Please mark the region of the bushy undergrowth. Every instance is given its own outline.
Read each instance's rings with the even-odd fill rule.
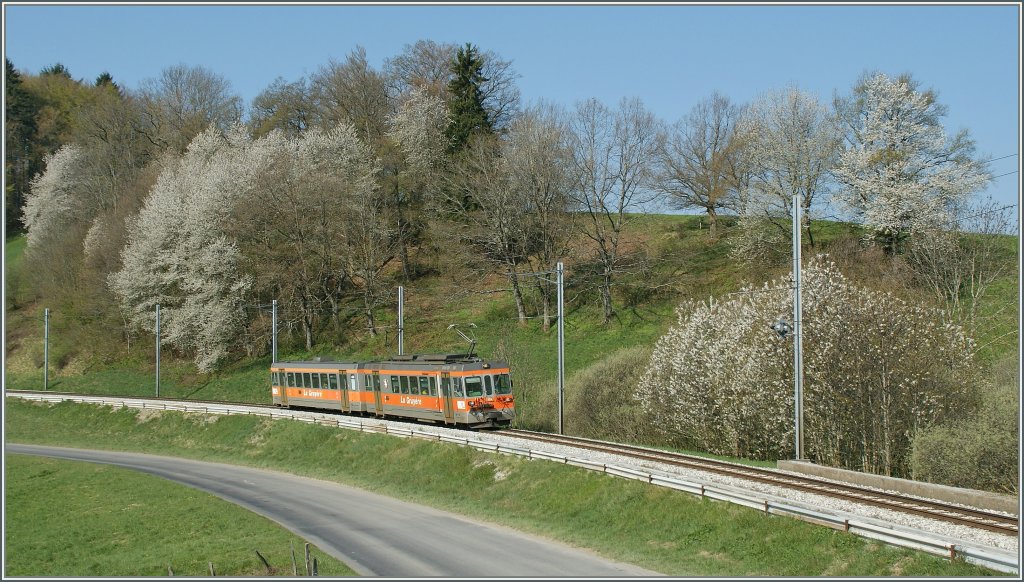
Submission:
[[[567,381],[565,399],[565,429],[568,434],[624,442],[648,442],[653,433],[651,424],[632,392],[622,388],[636,385],[649,360],[650,350],[645,346],[634,346],[621,349],[574,375]]]
[[[912,466],[915,479],[953,486],[1018,494],[1020,390],[1015,361],[1008,358],[999,363],[992,385],[982,391],[981,403],[977,414],[957,422],[927,428],[918,433],[913,443]]]
[[[805,267],[803,285],[804,452],[807,458],[824,464],[891,475],[909,476],[911,439],[917,430],[971,411],[975,367],[972,361],[972,343],[957,326],[943,323],[939,313],[883,293],[853,285],[830,263],[819,258]],[[667,438],[682,446],[720,454],[769,459],[793,455],[793,340],[778,338],[770,326],[791,308],[789,284],[784,278],[724,300],[680,307],[678,324],[659,340],[636,394],[652,421],[665,429]]]

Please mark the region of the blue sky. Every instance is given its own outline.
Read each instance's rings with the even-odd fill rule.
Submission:
[[[213,5],[26,5],[4,4],[4,52],[17,69],[34,73],[59,61],[77,78],[90,80],[107,70],[121,86],[132,89],[172,64],[202,65],[226,77],[247,103],[278,76],[290,81],[312,74],[332,58],[340,60],[360,44],[375,67],[418,39],[458,43],[470,42],[512,61],[525,102],[546,100],[568,105],[593,96],[612,106],[623,97],[639,97],[660,118],[673,122],[716,89],[739,103],[749,101],[763,91],[795,84],[829,101],[835,91],[846,92],[865,70],[878,70],[893,75],[908,71],[925,86],[938,90],[940,101],[948,106],[947,131],[969,128],[982,158],[1002,158],[989,166],[997,177],[988,192],[1005,204],[1018,203],[1020,188],[1020,5],[760,5],[756,6],[636,5],[493,6]]]

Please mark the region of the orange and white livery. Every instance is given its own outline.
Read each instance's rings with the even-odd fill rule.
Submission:
[[[382,361],[275,361],[271,367],[271,388],[273,403],[278,406],[335,410],[346,413],[415,419],[474,428],[509,426],[516,413],[509,365],[501,361],[489,361],[463,354],[417,354],[396,357]]]

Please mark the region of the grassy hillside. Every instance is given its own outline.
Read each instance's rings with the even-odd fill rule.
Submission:
[[[781,250],[774,264],[748,265],[730,255],[731,221],[726,217],[723,238],[710,242],[702,216],[648,215],[635,217],[624,235],[625,248],[644,251],[649,261],[645,269],[623,274],[615,291],[617,315],[610,325],[602,325],[597,291],[581,275],[588,267],[582,259],[567,259],[566,375],[572,377],[624,347],[652,344],[675,320],[675,308],[685,300],[703,301],[784,275],[790,268],[788,253]],[[506,279],[496,275],[481,275],[472,258],[458,252],[417,256],[429,274],[406,285],[405,347],[407,352],[465,351],[466,345],[447,325],[474,322],[479,354],[509,359],[514,367],[523,423],[536,428],[550,428],[555,423],[556,330],[543,331],[539,317],[519,325]],[[99,319],[59,306],[51,306],[50,389],[94,393],[150,395],[155,392],[153,338],[124,328],[120,322]],[[190,363],[165,348],[161,365],[161,395],[254,402],[268,402],[268,355],[243,356],[213,374],[197,374]],[[841,223],[814,223],[815,246],[804,249],[805,261],[820,252],[829,253],[855,282],[925,301],[928,293],[907,283],[907,275],[860,246],[857,226]],[[312,351],[306,351],[299,333],[290,334],[283,325],[278,345],[281,358],[305,358],[315,355],[340,358],[385,356],[397,352],[395,307],[389,305],[376,311],[380,333],[372,337],[356,314],[339,328],[322,330]],[[981,303],[986,320],[979,334],[980,358],[985,366],[1018,359],[1017,237],[1005,237],[1004,273]],[[14,302],[8,299],[5,373],[8,387],[22,389],[42,388],[42,303],[15,284]],[[5,250],[7,282],[20,280],[27,266],[21,264],[24,238],[10,239]],[[537,311],[539,296],[528,291],[526,299],[532,314]],[[532,285],[526,276],[523,287]]]

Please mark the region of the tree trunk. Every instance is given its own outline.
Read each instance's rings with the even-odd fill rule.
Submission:
[[[712,241],[717,240],[717,215],[716,211],[714,207],[709,207],[706,209],[709,220],[709,236]]]
[[[802,218],[810,247],[814,248],[815,245],[811,227],[811,222],[809,216],[809,206],[805,204],[802,210]]]
[[[313,345],[312,336],[313,317],[309,308],[309,303],[307,297],[303,294],[302,301],[302,323],[305,336],[305,342],[307,351],[311,350]]]
[[[542,280],[538,280],[537,283],[542,299],[543,319],[543,330],[546,334],[550,329],[551,323],[551,308],[550,285]]]
[[[527,316],[524,302],[516,271],[513,266],[509,274],[509,279],[512,287],[517,309],[519,325],[525,325],[527,321]]]
[[[611,322],[614,312],[612,305],[611,288],[612,277],[611,274],[610,269],[607,269],[604,275],[601,290],[601,294],[603,310],[603,324],[608,324]]]
[[[377,331],[375,327],[375,320],[373,312],[371,299],[368,293],[364,293],[364,311],[367,321],[368,329],[371,336],[374,337],[377,335]]]

